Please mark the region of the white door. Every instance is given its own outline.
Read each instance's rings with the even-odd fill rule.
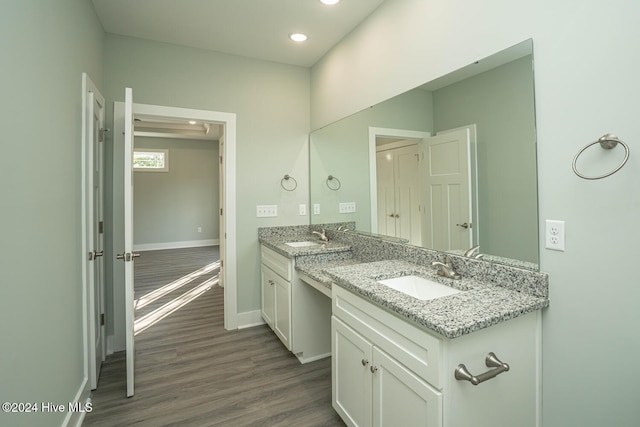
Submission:
[[[377,198],[378,204],[377,208],[378,228],[378,233],[383,235],[392,236],[396,236],[395,205],[394,163],[394,155],[393,150],[385,150],[376,153]]]
[[[224,150],[225,146],[224,141],[224,127],[219,139],[219,218],[219,243],[220,265],[218,276],[218,283],[220,287],[224,287],[224,260],[225,248],[226,230],[224,206],[225,173],[224,164]]]
[[[420,246],[422,237],[421,228],[420,201],[419,168],[419,160],[418,146],[414,141],[409,145],[378,151],[376,157],[377,190],[378,210],[378,233],[401,238],[408,240],[411,244]],[[400,141],[401,144],[407,141]]]
[[[469,129],[466,128],[427,138],[422,141],[422,156],[424,160],[421,164],[422,202],[424,206],[423,231],[423,245],[436,250],[446,251],[456,249],[466,249],[472,246],[471,220],[472,216],[471,208],[470,157],[470,140]]]
[[[134,126],[133,109],[133,96],[131,88],[125,88],[124,156],[124,252],[117,257],[125,262],[125,330],[126,352],[127,390],[127,397],[134,396],[134,376],[135,358],[134,335],[134,258],[140,255],[133,252],[133,135]]]
[[[102,363],[105,359],[106,348],[104,315],[105,311],[103,248],[104,243],[103,234],[103,170],[104,112],[105,100],[88,76],[83,74],[83,110],[86,114],[84,118],[84,149],[85,153],[84,164],[85,174],[84,178],[85,198],[85,237],[87,254],[86,263],[86,285],[87,299],[85,303],[87,308],[88,376],[91,390],[96,389]]]

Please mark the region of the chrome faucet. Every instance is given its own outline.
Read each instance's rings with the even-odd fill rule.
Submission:
[[[465,251],[464,256],[467,257],[476,259],[480,259],[484,256],[479,251],[480,245],[476,245]]]
[[[348,227],[344,226],[345,225],[340,225],[337,229],[337,231],[340,231],[345,232],[349,231]]]
[[[329,242],[327,241],[329,240],[325,233],[325,229],[323,228],[321,232],[315,231],[312,232],[312,234],[317,234],[319,237],[319,239],[325,242]]]
[[[460,274],[456,273],[453,268],[453,265],[451,259],[447,254],[444,258],[444,262],[434,261],[432,262],[432,266],[436,267],[438,275],[449,278],[454,279],[459,279],[461,278]]]

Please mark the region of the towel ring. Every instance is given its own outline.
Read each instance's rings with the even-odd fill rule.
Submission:
[[[620,170],[626,163],[629,157],[630,151],[629,147],[615,135],[610,133],[607,133],[595,141],[584,146],[575,156],[573,160],[572,167],[575,174],[584,179],[593,180],[601,179],[609,176]],[[619,143],[625,148],[625,155],[623,161],[613,170],[603,175],[592,177],[586,176],[580,173],[577,169],[577,161],[580,155],[588,148],[598,143],[599,143],[602,148],[607,149],[612,149]]]
[[[285,174],[283,178],[281,180],[281,185],[284,190],[289,191],[294,191],[297,187],[298,184],[296,180],[291,176],[287,174]],[[288,189],[285,185],[285,181],[289,181],[287,180],[292,180],[293,182],[293,187],[289,188]]]
[[[340,180],[336,177],[332,175],[329,175],[326,181],[326,184],[328,188],[334,191],[336,191],[340,189],[341,188],[341,184]],[[330,181],[334,181],[333,180],[337,181],[337,186],[333,186],[333,188],[330,184]]]

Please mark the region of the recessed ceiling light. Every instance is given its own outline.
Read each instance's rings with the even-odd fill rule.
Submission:
[[[302,42],[307,40],[307,36],[305,34],[299,33],[294,33],[289,36],[289,38],[292,40],[298,42]]]
[[[321,2],[322,3],[326,5],[333,5],[337,4],[340,0],[320,0]]]

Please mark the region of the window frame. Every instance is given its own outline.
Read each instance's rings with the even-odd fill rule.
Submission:
[[[169,149],[139,148],[133,148],[133,157],[132,166],[134,172],[169,172]],[[136,153],[146,153],[162,153],[164,158],[164,167],[137,167],[135,163],[135,157]]]

